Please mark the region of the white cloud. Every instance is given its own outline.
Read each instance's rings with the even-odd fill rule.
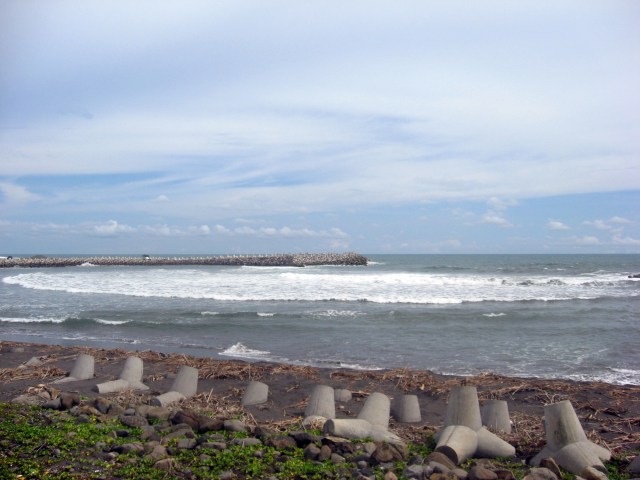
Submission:
[[[568,230],[571,228],[562,222],[556,220],[552,220],[550,219],[547,224],[547,228],[553,230]]]
[[[504,228],[508,228],[514,226],[499,212],[489,211],[484,214],[482,218],[481,223],[491,224],[499,226]]]
[[[26,188],[22,186],[6,182],[0,182],[0,192],[6,204],[21,204],[28,203],[40,200],[40,196],[31,192]]]
[[[640,246],[640,239],[635,239],[628,236],[624,237],[617,235],[615,235],[612,239],[612,243],[618,245],[636,246]]]
[[[629,225],[634,223],[632,221],[622,217],[616,216],[614,216],[609,219],[609,223],[618,224],[622,224]]]
[[[604,220],[598,219],[599,220],[585,221],[584,224],[595,228],[599,230],[611,230],[613,227],[610,225]]]
[[[98,225],[93,226],[93,233],[103,236],[113,236],[122,233],[132,233],[136,231],[136,229],[127,225],[121,224],[114,220],[110,220],[104,224]]]
[[[583,237],[574,239],[573,242],[574,243],[578,245],[592,246],[599,245],[601,244],[600,240],[596,237],[592,236],[585,236]]]

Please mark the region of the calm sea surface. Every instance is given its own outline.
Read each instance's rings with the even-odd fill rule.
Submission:
[[[69,345],[73,344],[183,352],[195,355],[362,369],[405,367],[454,374],[475,374],[488,371],[513,376],[530,376],[640,384],[640,279],[629,279],[627,275],[640,273],[640,255],[368,255],[370,265],[363,267],[92,267],[0,270],[0,339]]]

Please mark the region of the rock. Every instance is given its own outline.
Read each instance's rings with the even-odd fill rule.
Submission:
[[[456,465],[444,454],[440,452],[432,452],[427,456],[426,461],[429,462],[433,461],[445,466],[450,470],[456,469]]]
[[[444,465],[434,461],[430,461],[427,466],[433,471],[431,472],[440,473],[448,473],[452,471],[454,469],[451,469]]]
[[[321,450],[318,446],[312,443],[311,443],[304,447],[303,454],[305,459],[310,460],[317,460],[320,454]]]
[[[75,406],[80,404],[80,394],[77,392],[61,392],[59,396],[61,404],[61,410],[68,410]]]
[[[634,458],[630,463],[627,468],[627,472],[631,474],[640,474],[640,455]]]
[[[536,468],[531,468],[526,475],[523,480],[558,480],[558,478],[552,471],[547,468],[541,467]]]
[[[189,411],[181,410],[176,412],[175,412],[171,418],[171,422],[174,424],[181,424],[183,423],[188,425],[195,431],[199,431],[200,419],[200,415]],[[154,407],[157,408],[165,408],[163,407]]]
[[[212,431],[220,431],[224,429],[224,420],[219,418],[201,417],[198,430],[199,433],[206,433]]]
[[[144,445],[140,442],[133,442],[113,447],[115,448],[112,450],[120,454],[125,454],[132,453],[141,454],[144,450]]]
[[[229,420],[224,420],[223,425],[224,430],[229,432],[248,433],[249,429],[244,423],[239,420],[233,419]]]
[[[323,462],[329,459],[333,453],[331,449],[328,445],[323,445],[320,449],[319,454],[317,460],[321,462]]]
[[[236,474],[234,472],[230,471],[226,471],[219,474],[221,475],[218,476],[218,480],[231,480],[236,478]]]
[[[549,457],[545,458],[540,461],[540,466],[548,469],[554,473],[558,479],[562,478],[562,473],[557,463],[553,458]]]
[[[317,429],[322,430],[328,418],[317,415],[309,415],[311,416],[306,416],[302,422],[302,427],[310,429]]]
[[[111,406],[111,402],[108,400],[102,397],[99,396],[94,399],[93,404],[96,409],[102,414],[107,414],[109,411]]]
[[[429,476],[429,480],[457,480],[458,477],[451,471],[447,471],[449,472],[443,473],[437,472],[433,473]]]
[[[458,480],[466,480],[468,477],[468,472],[458,467],[450,471],[457,477]],[[512,473],[512,479],[507,479],[510,480],[515,480],[515,476],[514,478]],[[496,472],[498,476],[500,479],[500,475]]]
[[[290,436],[295,439],[296,443],[297,443],[298,447],[303,448],[312,443],[320,442],[322,438],[318,436],[305,431],[294,431],[289,433],[289,437]]]
[[[189,436],[193,437],[194,435],[193,431],[189,427],[185,427],[174,431],[164,436],[161,440],[163,444],[168,444],[171,440],[185,436]]]
[[[271,437],[266,441],[266,445],[274,448],[277,450],[295,449],[297,446],[296,440],[287,435],[280,435]]]
[[[126,426],[136,428],[148,425],[147,419],[137,414],[133,415],[127,415],[123,414],[118,417],[121,423]]]
[[[60,398],[55,398],[57,399],[50,400],[46,402],[41,407],[47,409],[60,410],[61,406],[61,402]]]
[[[147,456],[149,458],[155,460],[159,460],[167,457],[168,453],[167,455],[166,447],[162,445],[155,445],[152,450]]]
[[[163,471],[171,471],[175,469],[177,463],[175,459],[171,458],[166,458],[161,460],[160,460],[155,463],[154,466],[156,468]]]
[[[491,470],[488,469],[482,466],[477,465],[471,468],[468,475],[469,480],[497,480],[498,478],[497,474]]]
[[[348,440],[343,438],[330,436],[326,436],[322,438],[322,444],[330,447],[332,452],[339,453],[343,455],[349,455],[355,453],[357,448],[356,444],[355,444]]]
[[[406,459],[408,455],[408,451],[406,445],[390,444],[385,442],[376,443],[376,449],[371,457],[378,463],[382,463],[402,461]]]
[[[342,456],[336,453],[332,453],[330,457],[331,462],[335,465],[341,464],[346,462],[346,459]]]
[[[262,441],[257,438],[249,437],[247,438],[234,438],[231,443],[235,445],[243,446],[249,446],[262,445]]]
[[[42,399],[36,395],[23,394],[19,396],[12,399],[10,403],[16,404],[29,405],[34,406],[42,404]]]
[[[172,411],[164,407],[149,406],[146,412],[146,416],[149,420],[164,421],[168,419]]]
[[[197,444],[197,442],[195,439],[185,438],[184,439],[180,439],[177,444],[177,448],[180,449],[189,450],[195,448]]]
[[[502,468],[492,470],[497,474],[498,480],[516,480],[516,478],[512,471]]]
[[[407,478],[421,479],[423,475],[424,469],[423,465],[419,465],[413,464],[415,465],[408,465],[403,472],[403,476]]]

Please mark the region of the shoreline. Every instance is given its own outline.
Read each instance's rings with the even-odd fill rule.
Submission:
[[[348,253],[310,253],[263,255],[238,255],[170,257],[142,255],[137,257],[129,256],[99,256],[77,257],[50,257],[38,255],[27,258],[0,258],[0,268],[12,268],[16,267],[29,268],[39,268],[85,266],[189,266],[200,265],[223,266],[271,266],[294,267],[329,265],[356,266],[367,266],[367,258],[357,253]]]
[[[426,371],[403,369],[368,371],[312,367],[189,356],[185,354],[29,343],[2,341],[0,345],[0,403],[4,403],[69,373],[78,354],[85,353],[95,357],[95,375],[93,379],[62,384],[66,388],[91,398],[98,396],[91,388],[98,383],[118,377],[127,356],[136,355],[144,361],[144,381],[150,388],[149,392],[137,396],[137,402],[148,402],[149,396],[167,391],[172,381],[171,376],[183,365],[193,366],[199,370],[198,394],[184,403],[190,408],[210,411],[212,405],[219,410],[232,412],[256,424],[290,428],[300,424],[311,389],[319,383],[354,391],[354,398],[337,412],[337,417],[348,418],[358,413],[365,398],[373,392],[382,392],[392,397],[405,393],[417,394],[423,420],[415,424],[403,424],[393,421],[390,429],[409,441],[423,439],[442,426],[449,390],[457,384],[476,385],[481,403],[489,399],[507,400],[514,429],[508,440],[516,446],[519,458],[529,458],[545,443],[543,420],[543,405],[563,400],[570,400],[590,440],[600,443],[622,458],[629,457],[640,448],[640,386],[610,384],[601,382],[579,382],[573,380],[507,377],[488,373],[471,377],[448,376]],[[270,401],[264,406],[242,407],[240,403],[243,390],[251,379],[269,384]],[[34,357],[39,359],[40,367],[17,368]]]

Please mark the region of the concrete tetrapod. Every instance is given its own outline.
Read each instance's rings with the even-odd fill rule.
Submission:
[[[390,407],[390,398],[380,392],[375,392],[369,396],[362,408],[356,419],[330,419],[324,424],[323,433],[338,436],[344,438],[354,439],[371,438],[375,441],[384,441],[394,444],[405,444],[399,437],[386,429],[389,423]]]
[[[502,432],[509,434],[511,433],[511,423],[509,415],[508,406],[507,402],[503,400],[487,400],[481,409],[482,424],[492,430]]]
[[[491,458],[496,457],[508,457],[515,456],[515,448],[482,426],[477,390],[475,386],[457,386],[452,388],[445,416],[445,426],[437,435],[438,442],[435,450],[444,454],[457,464],[474,456]]]
[[[77,358],[71,371],[70,372],[69,376],[55,381],[52,383],[56,384],[89,379],[93,378],[95,361],[93,356],[85,354],[80,354]]]
[[[244,406],[248,406],[261,404],[266,402],[268,398],[268,393],[269,389],[268,385],[258,381],[251,381],[248,385],[244,393],[241,403]]]
[[[357,439],[370,438],[376,441],[385,441],[392,444],[404,444],[401,438],[384,428],[378,425],[373,425],[365,419],[330,419],[325,422],[322,433],[349,439]]]
[[[374,392],[367,399],[357,417],[359,419],[365,420],[374,425],[376,425],[387,429],[389,424],[390,410],[390,401],[389,397],[382,393]]]
[[[175,378],[169,391],[156,397],[150,401],[150,404],[156,406],[166,406],[191,397],[197,393],[198,377],[198,371],[196,368],[188,366],[182,366]]]
[[[547,444],[543,450],[530,461],[533,466],[538,466],[544,458],[552,458],[564,469],[576,475],[581,475],[586,468],[592,467],[606,473],[606,468],[602,462],[611,459],[611,453],[607,449],[589,441],[569,400],[559,402],[545,406],[545,428]]]
[[[128,389],[141,390],[146,390],[149,388],[142,383],[143,367],[143,361],[138,357],[133,356],[127,358],[122,371],[118,380],[115,380],[98,384],[93,388],[99,393],[109,393],[116,392]]]
[[[415,423],[421,421],[421,415],[419,403],[417,395],[405,394],[396,398],[392,404],[392,414],[399,422],[406,423]]]
[[[327,419],[335,418],[335,401],[334,390],[332,387],[324,385],[317,385],[313,388],[309,402],[305,410],[305,417],[316,416],[323,417]]]

